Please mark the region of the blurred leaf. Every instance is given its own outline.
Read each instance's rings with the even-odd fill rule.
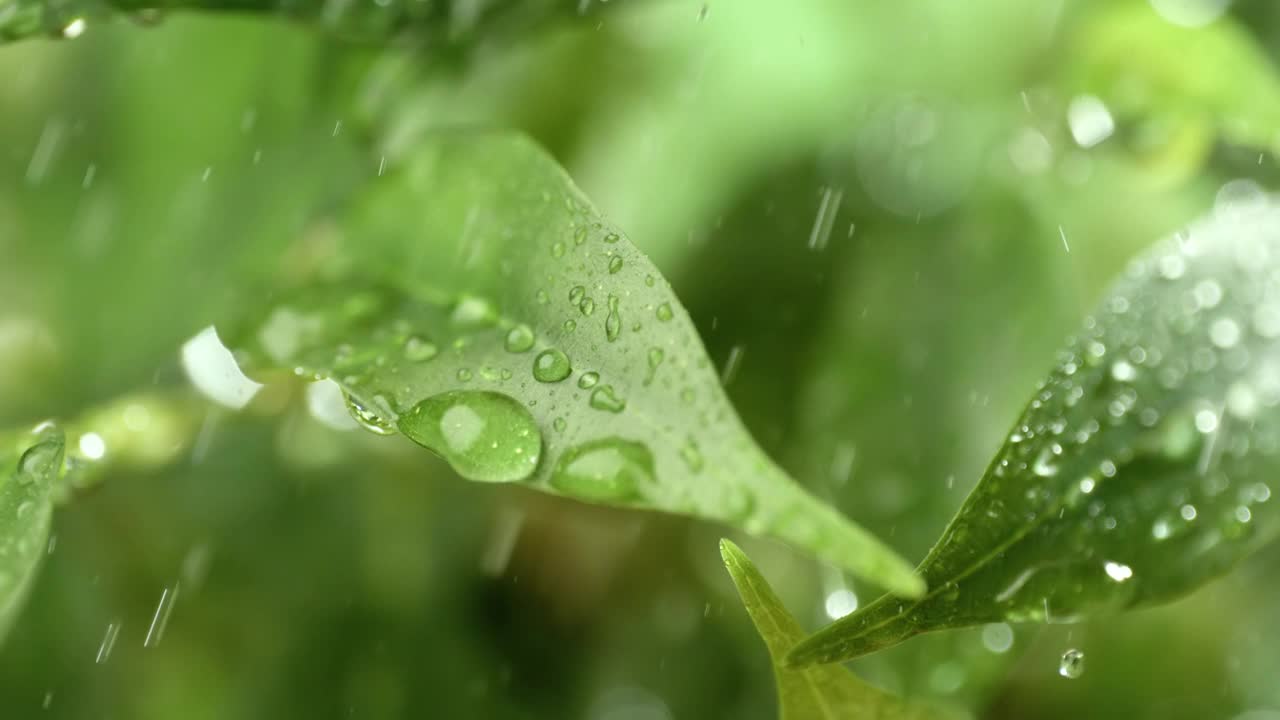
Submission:
[[[19,433],[5,436],[0,443],[0,641],[4,638],[17,615],[35,577],[37,568],[46,551],[51,522],[53,489],[63,461],[64,439],[62,432],[47,422],[31,433]]]
[[[1068,622],[1096,613],[1153,604],[1180,596],[1221,573],[1276,534],[1278,526],[1267,480],[1280,466],[1280,356],[1276,352],[1280,330],[1280,240],[1275,233],[1278,209],[1257,198],[1227,207],[1134,262],[1041,387],[979,483],[920,568],[931,589],[925,599],[909,604],[885,597],[828,627],[798,646],[791,659],[798,664],[843,660],[887,647],[922,632],[1000,621]]]
[[[794,670],[784,667],[782,661],[789,649],[803,638],[804,632],[793,616],[787,611],[766,580],[743,551],[729,540],[722,540],[720,546],[723,559],[747,610],[773,658],[781,720],[817,720],[838,718],[848,720],[922,720],[947,716],[939,711],[909,704],[865,683],[847,669],[840,667],[817,667]]]
[[[284,368],[337,381],[363,424],[387,432],[394,428],[441,455],[463,476],[478,481],[521,482],[543,490],[593,502],[689,514],[730,523],[756,534],[783,539],[900,594],[918,596],[924,588],[905,563],[874,538],[801,489],[761,451],[735,414],[682,305],[647,258],[602,219],[549,156],[519,135],[453,133],[437,135],[355,203],[344,223],[344,265],[382,269],[386,283],[364,284],[349,280],[313,286],[273,304],[251,327],[234,334],[251,369]]]
[[[1184,152],[1198,152],[1188,147],[1204,124],[1217,129],[1229,142],[1263,148],[1276,148],[1275,128],[1280,121],[1280,75],[1248,30],[1228,15],[1202,27],[1183,27],[1161,17],[1148,3],[1103,3],[1104,10],[1089,16],[1074,33],[1068,55],[1074,60],[1063,65],[1069,77],[1068,84],[1100,96],[1119,115],[1146,123],[1141,144],[1181,147]]]
[[[499,1],[480,4],[459,0],[424,2],[417,0],[390,0],[373,3],[334,2],[322,0],[162,0],[155,2],[140,0],[0,0],[0,43],[38,36],[77,38],[94,25],[127,19],[142,23],[155,23],[170,11],[259,13],[264,17],[282,16],[315,24],[336,35],[359,41],[388,41],[407,30],[424,30],[434,35],[438,46],[457,44],[471,39],[480,28],[493,24],[496,18],[505,22],[517,20],[526,32],[533,23],[557,14],[570,15],[578,12],[578,0]]]

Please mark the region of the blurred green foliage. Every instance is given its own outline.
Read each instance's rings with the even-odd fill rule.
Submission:
[[[330,240],[325,217],[433,127],[494,126],[524,130],[550,149],[599,207],[674,281],[751,432],[798,477],[909,558],[921,558],[981,472],[1060,343],[1131,254],[1210,209],[1229,180],[1275,185],[1278,10],[1264,0],[814,2],[615,0],[566,5],[558,15],[478,26],[443,43],[428,29],[373,43],[281,19],[174,12],[153,25],[93,17],[76,40],[33,40],[0,48],[0,427],[21,427],[51,415],[70,417],[130,392],[181,385],[177,347],[255,289],[304,273]],[[284,388],[261,397],[245,414],[203,410],[195,443],[172,464],[126,467],[55,514],[52,552],[0,656],[0,703],[6,717],[228,717],[773,718],[770,665],[718,561],[715,527],[695,521],[612,510],[463,482],[421,451],[322,428]],[[919,638],[853,664],[867,679],[906,696],[938,698],[985,718],[1269,718],[1280,716],[1276,552],[1263,550],[1232,576],[1170,606],[1074,626],[995,627]],[[772,544],[742,541],[788,605],[812,628],[871,591]],[[1085,651],[1088,670],[1076,681],[1058,676],[1058,657],[1069,647]],[[173,604],[161,638],[145,643],[164,595]]]

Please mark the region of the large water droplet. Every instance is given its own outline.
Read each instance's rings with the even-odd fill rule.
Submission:
[[[652,455],[644,444],[611,437],[574,447],[562,455],[550,477],[550,484],[559,491],[571,496],[595,500],[623,500],[638,497],[643,489],[655,483]]]
[[[619,301],[618,297],[614,295],[608,295],[608,307],[609,311],[605,324],[607,341],[611,342],[616,341],[620,334],[622,322],[618,311]]]
[[[430,397],[417,404],[410,412],[401,417],[398,426],[404,435],[438,454],[466,479],[485,482],[513,482],[528,478],[536,469],[541,453],[541,434],[529,412],[517,401],[503,394],[485,391],[452,391]]]
[[[555,348],[551,348],[543,351],[536,356],[533,365],[533,375],[538,382],[550,383],[562,381],[570,374],[572,369],[569,359],[565,353]]]

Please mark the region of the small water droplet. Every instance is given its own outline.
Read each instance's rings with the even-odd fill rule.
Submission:
[[[520,403],[506,395],[487,391],[451,391],[426,398],[400,419],[398,427],[405,436],[435,452],[466,479],[484,482],[513,482],[529,478],[536,468],[541,454],[541,434],[532,416]]]
[[[704,465],[704,460],[696,443],[691,438],[680,448],[680,456],[690,470],[695,473],[702,472]]]
[[[1065,678],[1072,679],[1077,679],[1083,675],[1085,664],[1085,656],[1082,651],[1073,648],[1066,651],[1061,657],[1058,669],[1059,675]]]
[[[389,435],[395,432],[393,425],[379,414],[365,405],[354,396],[348,393],[344,393],[347,408],[351,415],[362,428],[379,435]]]
[[[585,296],[586,290],[584,286],[579,285],[572,287],[568,295],[568,299],[570,303],[576,306],[580,304]]]
[[[469,382],[473,377],[473,371],[467,368],[461,368],[457,370],[456,375],[457,380],[463,382]]]
[[[544,383],[552,383],[561,381],[568,377],[572,370],[570,361],[565,353],[554,348],[541,351],[533,361],[533,374],[535,379]]]
[[[593,299],[585,296],[579,305],[579,309],[584,316],[589,316],[593,313],[595,305]]]
[[[564,243],[560,242],[555,242],[552,246],[551,250],[552,256],[556,258],[560,258],[564,256],[565,252],[565,247]]]
[[[608,270],[610,274],[616,274],[622,269],[624,262],[622,257],[618,255],[614,255],[610,260],[608,264]]]
[[[619,299],[616,295],[608,295],[608,302],[609,313],[606,319],[605,327],[606,329],[606,337],[609,342],[615,342],[620,334],[622,322],[618,311]]]
[[[673,312],[670,304],[664,302],[657,307],[655,314],[658,320],[662,322],[666,322],[671,320],[673,316]]]
[[[410,336],[404,343],[404,357],[411,362],[425,362],[435,358],[439,351],[438,347],[430,341],[418,336]]]
[[[594,372],[587,372],[580,376],[577,384],[580,389],[589,389],[593,387],[598,383],[599,377],[598,373]]]
[[[533,346],[535,341],[535,337],[531,328],[528,325],[520,324],[511,328],[505,339],[505,347],[508,352],[517,353],[522,353],[530,350]]]
[[[594,389],[589,398],[589,404],[592,408],[613,413],[618,413],[625,409],[626,403],[624,399],[617,397],[611,385],[604,385]]]
[[[618,233],[610,232],[605,235],[603,239],[605,243],[615,243],[620,240],[620,236]]]

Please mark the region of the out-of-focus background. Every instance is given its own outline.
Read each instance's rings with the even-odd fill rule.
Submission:
[[[470,1],[446,5],[444,30],[371,43],[367,32],[252,15],[148,14],[79,26],[76,39],[38,39],[0,47],[0,427],[20,426],[182,380],[177,348],[257,280],[289,272],[304,238],[384,161],[433,128],[478,125],[521,129],[548,147],[599,207],[655,260],[689,308],[739,410],[762,445],[813,489],[914,561],[922,557],[974,482],[1060,345],[1130,255],[1194,218],[1278,183],[1280,6],[1266,0],[904,0],[900,2],[717,0],[574,0],[521,12]],[[57,513],[51,550],[25,612],[0,652],[0,714],[7,718],[568,718],[634,720],[776,717],[768,660],[720,564],[715,540],[727,530],[687,519],[614,511],[461,480],[405,440],[326,430],[295,397],[276,396],[240,414],[202,409],[194,450],[165,467],[117,471]],[[866,678],[905,695],[943,699],[981,718],[1280,719],[1280,550],[1258,554],[1230,576],[1170,606],[1071,626],[993,626],[923,637],[853,664]],[[743,541],[801,621],[814,628],[872,599],[874,593],[774,543]],[[1057,658],[1070,647],[1086,653],[1083,676],[1060,677]]]

